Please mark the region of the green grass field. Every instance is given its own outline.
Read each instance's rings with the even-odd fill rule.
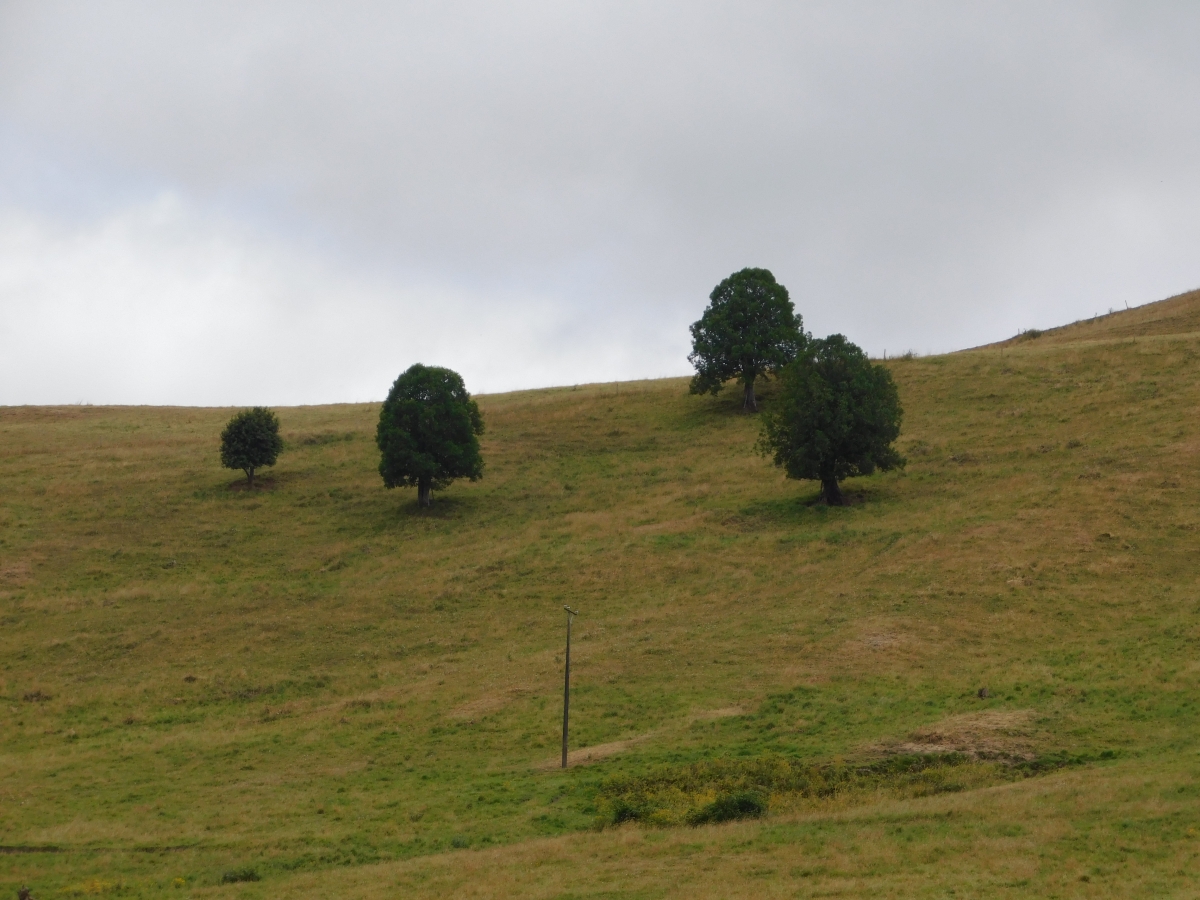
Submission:
[[[740,412],[737,396],[689,397],[683,379],[483,395],[485,479],[436,494],[432,511],[418,511],[414,491],[385,491],[376,470],[376,404],[279,409],[288,449],[250,492],[218,462],[217,444],[230,409],[55,407],[0,408],[0,862],[0,897],[28,884],[34,896],[219,897],[1194,897],[1200,872],[1200,552],[1200,383],[1200,292],[1046,333],[947,356],[889,361],[905,407],[905,471],[845,483],[854,504],[839,510],[816,504],[817,484],[790,482],[753,450],[759,421]],[[919,776],[852,776],[837,790],[805,793],[780,776],[763,820],[695,827],[680,823],[721,789],[716,779],[784,764],[824,773],[884,771],[891,759],[948,753],[955,762]],[[564,602],[580,609],[573,646],[572,768],[558,770]],[[653,806],[644,821],[601,828],[617,796]]]

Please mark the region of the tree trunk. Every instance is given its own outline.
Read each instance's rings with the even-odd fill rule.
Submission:
[[[845,500],[841,492],[836,479],[830,478],[822,480],[822,492],[827,505],[832,506],[841,506],[845,505]]]
[[[418,503],[420,508],[429,508],[431,504],[431,479],[420,479],[418,486]]]
[[[744,396],[743,409],[753,412],[757,412],[758,410],[754,389],[754,378],[744,381]]]
[[[254,467],[250,467],[245,469],[248,479],[248,488],[253,488],[254,474]]]

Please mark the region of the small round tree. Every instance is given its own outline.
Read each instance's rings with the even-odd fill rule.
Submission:
[[[688,358],[697,371],[690,384],[691,394],[718,393],[726,381],[738,377],[743,387],[743,408],[752,411],[758,410],[754,389],[756,379],[777,371],[795,357],[805,342],[801,316],[796,314],[786,288],[766,269],[746,268],[727,277],[710,293],[710,303],[699,320],[692,325],[693,351]]]
[[[255,469],[264,466],[273,466],[283,448],[283,441],[279,434],[279,420],[273,411],[262,406],[236,413],[228,423],[222,433],[220,455],[222,464],[227,468],[243,470],[247,476],[249,487],[253,487]]]
[[[380,472],[386,487],[417,486],[419,507],[428,507],[431,502],[431,491],[443,489],[459,477],[475,481],[482,477],[483,465],[478,438],[484,431],[482,418],[477,405],[467,392],[461,376],[449,369],[415,364],[396,379],[381,410],[377,433],[377,444],[381,453]]]
[[[819,480],[827,505],[844,505],[844,499],[838,484],[841,479],[904,466],[905,461],[892,446],[900,431],[902,412],[897,389],[889,371],[882,365],[872,364],[864,352],[840,334],[810,342],[804,352],[780,372],[781,388],[771,410],[765,414],[758,449],[785,469],[789,478]]]

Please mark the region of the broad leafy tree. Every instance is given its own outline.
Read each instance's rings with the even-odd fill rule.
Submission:
[[[255,407],[235,414],[227,424],[221,435],[220,459],[224,467],[243,470],[247,474],[248,486],[253,487],[255,469],[274,465],[283,447],[283,441],[279,433],[279,420],[274,412],[265,407]]]
[[[718,393],[726,381],[737,378],[743,387],[743,408],[754,412],[758,410],[754,387],[756,379],[775,372],[796,357],[806,339],[800,315],[796,314],[786,288],[777,282],[769,269],[746,268],[727,277],[710,294],[710,303],[699,320],[691,326],[693,351],[688,358],[697,371],[690,384],[691,394]]]
[[[840,334],[809,342],[803,353],[780,372],[780,391],[765,416],[758,448],[786,470],[788,478],[818,480],[821,484],[823,497],[830,506],[845,504],[838,482],[844,478],[902,467],[905,461],[892,445],[900,433],[902,414],[897,388],[887,367],[872,363],[863,351]]]
[[[396,379],[382,408],[377,429],[377,444],[381,452],[380,473],[387,488],[417,486],[419,507],[428,507],[431,502],[431,491],[446,488],[458,477],[475,481],[482,477],[483,465],[478,438],[485,428],[477,405],[467,392],[461,376],[449,369],[415,364]]]

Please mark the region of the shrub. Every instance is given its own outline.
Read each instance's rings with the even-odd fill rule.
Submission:
[[[612,802],[609,819],[614,826],[626,822],[644,819],[644,811],[640,806],[633,804],[622,798],[618,798]]]
[[[765,815],[767,810],[767,801],[760,793],[745,791],[723,795],[689,815],[688,823],[694,826],[761,817]]]
[[[221,883],[224,884],[244,882],[256,882],[260,880],[260,876],[254,868],[250,867],[243,867],[243,868],[231,870],[224,872],[221,878]]]

